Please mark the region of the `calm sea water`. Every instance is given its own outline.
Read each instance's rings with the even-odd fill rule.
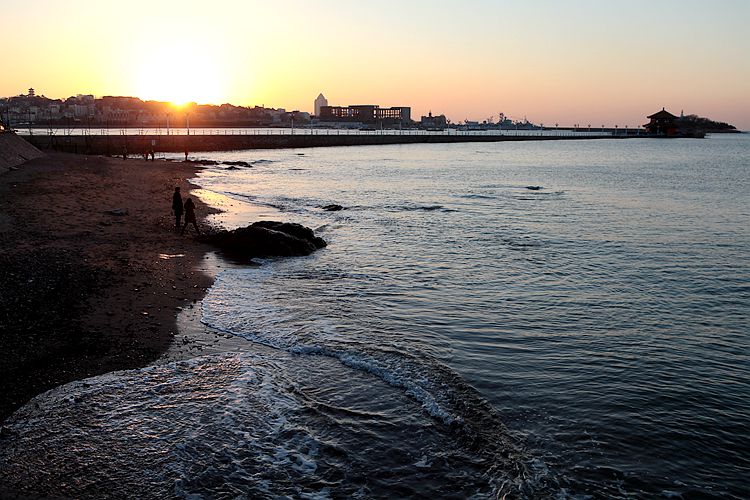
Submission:
[[[112,482],[114,492],[213,498],[284,496],[303,498],[439,497],[622,498],[744,498],[750,494],[750,327],[750,137],[715,135],[705,140],[634,140],[395,146],[213,153],[206,158],[249,161],[252,168],[210,167],[197,180],[203,198],[228,210],[214,221],[229,228],[252,223],[259,206],[269,217],[312,226],[330,246],[306,258],[266,260],[258,267],[226,266],[201,306],[204,323],[247,341],[246,350],[96,378],[51,392],[19,412],[13,425],[20,436],[0,456],[7,477],[20,478],[51,460],[67,475],[65,492],[85,496]],[[331,213],[320,208],[333,202],[346,207]]]

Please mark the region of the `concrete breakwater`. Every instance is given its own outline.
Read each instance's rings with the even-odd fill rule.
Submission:
[[[0,173],[21,164],[25,163],[26,161],[44,156],[42,152],[15,134],[10,132],[0,132]]]
[[[615,137],[608,135],[456,135],[365,134],[351,135],[342,134],[300,135],[284,134],[232,135],[36,135],[26,136],[27,140],[39,148],[85,154],[110,155],[137,155],[151,152],[191,152],[226,151],[252,149],[271,149],[398,144],[523,141],[601,139],[611,139]]]

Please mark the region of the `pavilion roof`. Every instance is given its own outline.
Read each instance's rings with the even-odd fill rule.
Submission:
[[[646,117],[649,119],[677,119],[678,117],[666,111],[663,107],[662,110],[649,116]]]

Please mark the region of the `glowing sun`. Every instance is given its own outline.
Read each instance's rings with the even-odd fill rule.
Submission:
[[[169,101],[179,105],[190,102],[219,104],[226,99],[219,56],[220,50],[213,51],[207,46],[192,42],[180,43],[160,44],[155,47],[146,48],[141,51],[143,65],[136,69],[135,84],[137,95],[145,100]]]

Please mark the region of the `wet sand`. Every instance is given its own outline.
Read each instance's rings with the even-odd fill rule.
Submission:
[[[191,227],[183,237],[175,229],[170,211],[173,188],[180,185],[185,199],[191,188],[188,181],[201,166],[186,163],[98,157],[53,153],[0,175],[0,422],[35,395],[67,382],[115,370],[136,368],[161,360],[200,354],[223,342],[223,335],[202,328],[196,306],[212,282],[217,260],[210,255],[211,248],[195,240]],[[214,211],[195,198],[199,219]],[[128,215],[114,215],[111,211],[126,210]],[[178,317],[183,334],[178,333]]]

